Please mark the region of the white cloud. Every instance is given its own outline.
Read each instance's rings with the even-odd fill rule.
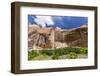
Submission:
[[[53,23],[52,17],[48,16],[36,16],[35,21],[35,22],[43,27],[46,27],[46,23],[48,25],[54,25],[54,21]]]
[[[60,27],[56,27],[56,29],[62,29]]]

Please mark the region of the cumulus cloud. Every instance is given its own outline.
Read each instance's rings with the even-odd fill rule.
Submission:
[[[34,19],[35,22],[43,27],[46,27],[46,24],[50,26],[54,25],[54,23],[51,16],[36,16],[35,21]]]

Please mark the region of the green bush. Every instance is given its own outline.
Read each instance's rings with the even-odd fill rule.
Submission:
[[[74,52],[78,54],[80,53],[80,48],[74,48],[70,47],[66,47],[64,48],[55,49],[53,50],[54,49],[46,50],[41,50],[40,53],[43,54],[50,56],[52,56],[54,53],[60,56],[63,55],[69,54],[70,52]]]
[[[64,50],[62,49],[55,49],[54,52],[55,54],[60,55],[58,56],[64,55]]]
[[[71,52],[66,56],[70,59],[75,59],[79,56],[74,52]]]
[[[39,56],[35,57],[34,56],[34,60],[45,60],[49,58],[47,57],[49,56],[40,54]]]
[[[68,53],[73,52],[78,53],[76,54],[80,53],[80,48],[75,48],[69,47],[65,50],[68,50]]]
[[[28,51],[28,60],[30,60],[34,59],[34,57],[38,56],[38,53],[34,51],[36,50],[31,50],[33,51]]]
[[[87,54],[88,53],[88,49],[86,48],[81,48],[80,51],[81,54]]]
[[[40,53],[43,54],[50,56],[52,55],[54,50],[41,50]]]
[[[71,53],[69,52],[74,52],[78,54],[80,53],[80,48],[77,48],[67,47],[65,48],[55,49],[56,53],[58,53],[60,55],[65,55]]]
[[[55,52],[54,53],[52,57],[52,59],[59,59],[59,54]]]

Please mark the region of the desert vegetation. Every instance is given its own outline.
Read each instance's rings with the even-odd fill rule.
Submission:
[[[32,50],[28,52],[28,60],[48,60],[55,59],[53,60],[58,59],[71,59],[84,58],[82,57],[87,58],[88,50],[87,48],[77,48],[67,47],[65,48],[61,48],[53,50],[52,49],[46,50],[47,49],[43,50],[37,50],[39,51],[35,50]]]

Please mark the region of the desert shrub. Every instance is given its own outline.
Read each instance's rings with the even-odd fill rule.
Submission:
[[[43,54],[50,56],[52,55],[54,50],[41,50],[40,53]]]
[[[74,52],[78,54],[80,53],[80,48],[78,48],[66,47],[67,48],[63,48],[56,50],[59,51],[60,54],[65,55],[71,53],[69,52]]]
[[[66,56],[70,59],[75,59],[79,56],[74,52],[71,52]]]
[[[55,53],[54,55],[53,53],[52,59],[59,59],[59,55]]]
[[[48,59],[48,56],[46,55],[39,54],[38,56],[34,57],[34,60],[44,60]]]
[[[30,60],[34,59],[34,57],[38,56],[38,53],[34,51],[36,50],[31,50],[33,51],[28,51],[28,60]]]
[[[60,56],[60,55],[64,55],[64,53],[63,49],[55,49],[54,52],[56,54]]]
[[[87,54],[88,53],[88,49],[86,48],[81,48],[80,51],[81,54]]]
[[[76,48],[68,47],[64,47],[66,48],[61,48],[53,50],[53,52],[54,52],[60,56],[63,55],[69,54],[70,52],[74,52],[78,54],[80,53],[80,48]]]
[[[60,53],[58,52],[61,52],[57,49],[53,51],[52,59],[59,59]]]
[[[68,53],[73,52],[78,53],[76,54],[80,53],[80,48],[74,48],[70,47],[69,49],[68,47]]]

